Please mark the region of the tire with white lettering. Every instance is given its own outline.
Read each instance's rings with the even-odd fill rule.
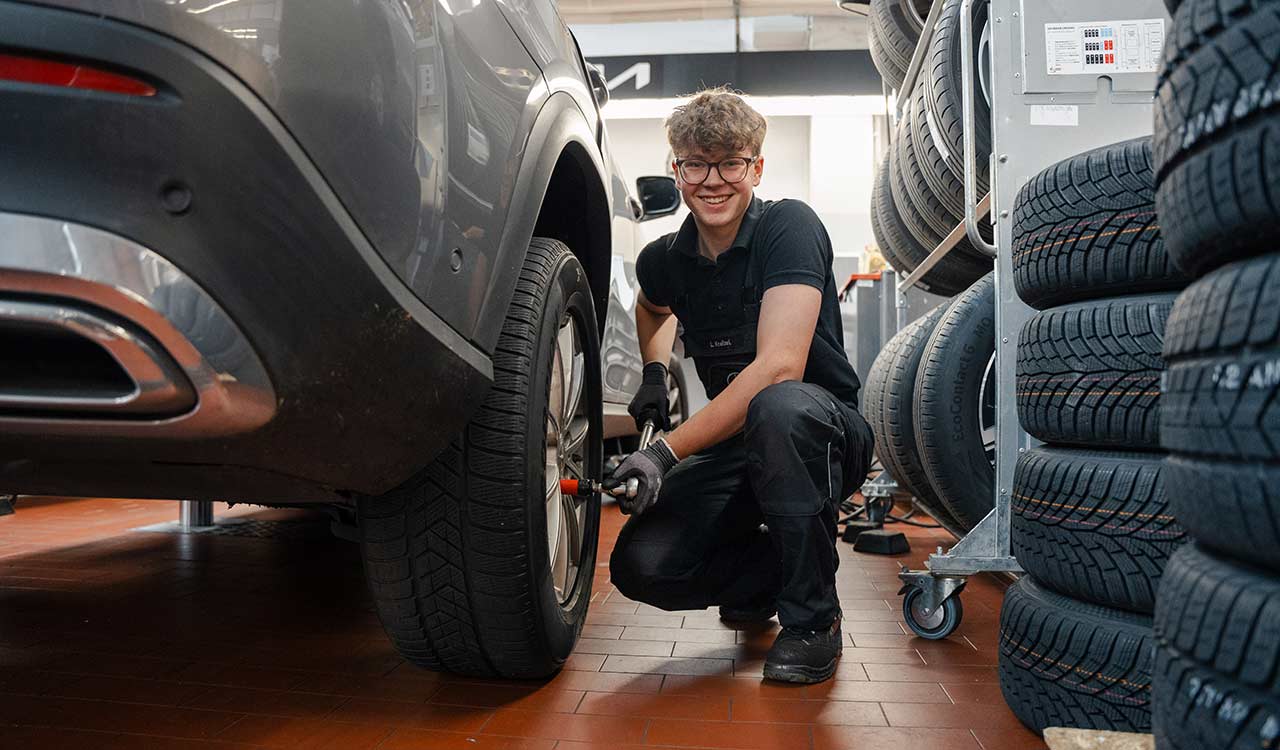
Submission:
[[[963,528],[974,528],[994,507],[995,319],[993,275],[985,276],[951,302],[926,344],[915,383],[915,438],[926,475],[938,497]]]
[[[1180,521],[1199,542],[1228,555],[1280,572],[1280,253],[1225,265],[1194,283],[1177,298],[1167,325],[1164,354],[1167,364],[1160,409],[1161,445],[1172,452],[1166,471],[1172,506]]]
[[[1013,259],[1015,285],[1020,297],[1037,310],[1069,302],[1123,294],[1136,294],[1182,288],[1190,279],[1173,266],[1164,248],[1164,239],[1155,209],[1150,137],[1144,137],[1095,149],[1057,163],[1038,174],[1021,189],[1014,204]]]
[[[1251,750],[1278,747],[1280,738],[1280,645],[1280,578],[1229,560],[1192,544],[1175,553],[1166,569],[1154,618],[1156,652],[1153,673],[1153,730],[1157,746],[1163,750]]]
[[[1221,264],[1274,249],[1280,230],[1280,0],[1183,0],[1175,15],[1158,80],[1154,125],[1157,211],[1165,220],[1165,241],[1176,265],[1198,275]]]
[[[1000,616],[999,682],[1007,704],[1020,721],[1038,734],[1049,726],[1133,732],[1150,732],[1151,720],[1150,694],[1153,647],[1151,617],[1091,604],[1053,592],[1037,584],[1031,577],[1023,577],[1007,590]]]
[[[1163,365],[1161,355],[1166,323],[1175,294],[1160,294],[1096,300],[1053,308],[1035,315],[1022,327],[1017,354],[1016,404],[1021,424],[1028,433],[1047,443],[1140,450],[1159,447],[1158,413]]]

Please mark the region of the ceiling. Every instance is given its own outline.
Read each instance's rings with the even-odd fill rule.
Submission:
[[[734,18],[736,4],[741,17],[793,15],[804,16],[849,16],[848,12],[840,9],[834,0],[736,0],[677,0],[558,0],[560,15],[570,24],[611,23]]]

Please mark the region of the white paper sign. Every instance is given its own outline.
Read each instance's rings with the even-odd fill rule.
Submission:
[[[1079,23],[1045,24],[1047,71],[1049,75],[1067,75],[1123,73],[1150,73],[1158,70],[1165,37],[1165,19],[1110,21]]]
[[[1079,123],[1079,108],[1075,105],[1031,105],[1030,110],[1030,125],[1038,126],[1076,127]]]

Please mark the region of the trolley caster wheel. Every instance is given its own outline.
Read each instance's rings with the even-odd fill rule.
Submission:
[[[913,587],[905,596],[903,602],[903,616],[908,627],[919,637],[931,640],[941,640],[950,636],[959,626],[963,617],[963,609],[959,595],[950,596],[937,608],[926,614],[922,601],[923,591]]]

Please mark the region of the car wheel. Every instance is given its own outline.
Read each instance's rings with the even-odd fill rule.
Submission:
[[[396,491],[358,502],[362,551],[369,585],[387,634],[406,660],[426,668],[476,676],[535,678],[551,675],[563,665],[581,631],[591,593],[599,524],[599,497],[571,498],[559,493],[560,478],[602,478],[602,435],[600,345],[591,292],[582,266],[563,243],[536,238],[531,245],[493,357],[494,385],[467,427],[426,470]]]

